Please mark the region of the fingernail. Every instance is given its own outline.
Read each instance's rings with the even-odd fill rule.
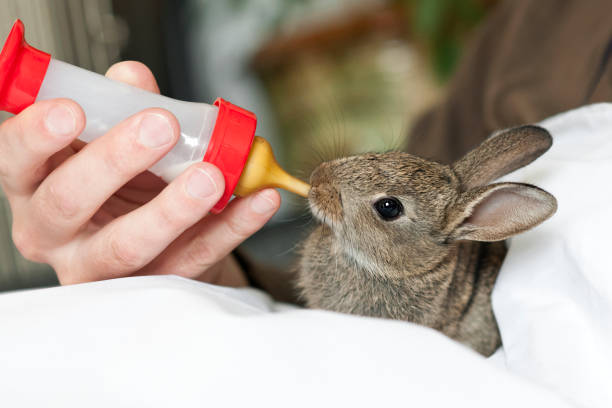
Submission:
[[[250,206],[252,210],[256,213],[261,214],[266,214],[273,210],[277,206],[274,202],[270,197],[270,192],[260,192],[251,198]]]
[[[194,170],[189,177],[187,184],[187,190],[190,195],[196,198],[203,199],[209,197],[217,192],[217,187],[215,182],[211,176],[204,170],[199,168]]]
[[[141,121],[139,129],[139,143],[150,148],[155,148],[163,146],[169,143],[172,139],[172,128],[168,119],[164,116],[159,114],[149,113]]]
[[[48,131],[53,135],[62,136],[72,134],[76,128],[76,118],[72,109],[63,104],[58,104],[50,109],[47,113],[45,120],[45,125]]]

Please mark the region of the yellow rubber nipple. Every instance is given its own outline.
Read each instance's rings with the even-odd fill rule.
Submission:
[[[310,185],[286,173],[277,163],[270,145],[266,140],[258,136],[255,136],[248,158],[240,179],[233,193],[238,196],[245,196],[255,191],[268,187],[277,187],[287,190],[306,198],[310,189]]]

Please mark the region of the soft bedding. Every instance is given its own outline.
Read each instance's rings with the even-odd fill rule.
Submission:
[[[0,295],[0,404],[9,407],[82,407],[309,406],[522,407],[612,407],[612,280],[607,239],[612,226],[612,187],[608,181],[612,170],[612,104],[597,104],[566,113],[541,123],[554,135],[553,149],[529,166],[508,176],[508,180],[533,183],[553,193],[559,201],[559,212],[546,223],[513,239],[493,294],[494,309],[502,333],[503,349],[488,360],[430,329],[403,322],[358,317],[297,308],[273,302],[267,295],[254,289],[228,289],[174,277],[140,277]]]
[[[504,179],[534,184],[552,193],[558,199],[558,211],[552,218],[537,228],[513,238],[493,292],[493,307],[501,332],[506,364],[509,370],[557,392],[582,407],[612,407],[612,249],[611,245],[612,225],[612,104],[596,104],[558,115],[540,123],[553,134],[553,146],[547,153],[530,165],[509,175]]]
[[[5,407],[372,407],[410,406],[419,407],[568,407],[561,398],[492,364],[476,353],[429,329],[398,321],[379,320],[290,307],[276,304],[260,292],[250,289],[227,289],[174,277],[138,277],[0,296],[1,335],[0,340],[0,400]]]

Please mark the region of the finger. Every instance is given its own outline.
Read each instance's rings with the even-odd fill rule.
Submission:
[[[0,125],[0,175],[5,191],[9,194],[30,195],[39,183],[46,175],[45,166],[51,156],[68,146],[80,133],[85,125],[85,115],[78,104],[68,99],[55,99],[35,103],[16,116],[9,119]]]
[[[123,61],[113,65],[107,70],[106,75],[109,78],[117,81],[126,83],[136,87],[141,88],[154,93],[160,93],[155,77],[147,66],[137,61]]]
[[[154,274],[160,274],[171,273],[191,278],[200,277],[206,281],[212,281],[204,274],[207,270],[225,257],[242,242],[261,228],[274,214],[280,206],[280,195],[275,189],[265,189],[247,197],[233,200],[223,212],[214,216],[208,216],[173,243],[164,256],[157,259],[145,268],[145,273]]]
[[[56,243],[69,238],[96,213],[100,206],[122,186],[135,176],[150,167],[172,148],[178,139],[179,126],[175,117],[167,111],[153,107],[135,115],[116,126],[103,136],[94,140],[52,172],[40,185],[30,200],[30,222],[38,228],[42,236]]]
[[[91,237],[79,255],[87,267],[82,270],[89,275],[79,277],[85,280],[94,280],[125,276],[142,268],[162,252],[166,247],[186,230],[205,216],[220,198],[224,189],[224,180],[222,174],[215,166],[208,163],[200,163],[193,166],[168,185],[157,197],[147,204],[113,221]]]
[[[136,87],[155,93],[160,94],[159,89],[155,78],[153,74],[147,66],[137,61],[124,61],[113,64],[108,70],[105,75],[109,78],[119,82],[123,82]],[[87,144],[79,140],[75,140],[71,145],[78,151]]]

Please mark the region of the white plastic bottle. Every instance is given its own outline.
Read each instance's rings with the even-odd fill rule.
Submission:
[[[89,142],[104,134],[120,121],[149,107],[163,108],[173,113],[180,124],[181,134],[176,146],[149,170],[169,182],[194,162],[202,161],[206,151],[218,114],[218,107],[202,103],[184,102],[142,90],[129,85],[111,80],[103,76],[58,60],[51,59],[37,97],[36,101],[56,98],[60,96],[70,98],[77,102],[83,109],[87,118],[86,126],[79,139]]]
[[[83,108],[87,118],[86,127],[79,139],[89,142],[104,134],[115,125],[129,116],[148,108],[155,107],[167,109],[175,115],[180,125],[181,134],[176,146],[149,170],[169,182],[194,162],[205,161],[215,164],[224,174],[226,186],[224,195],[214,208],[214,212],[220,211],[230,199],[247,160],[256,128],[256,118],[254,114],[219,98],[214,105],[180,101],[111,80],[103,76],[51,58],[49,54],[36,49],[27,44],[24,37],[24,24],[18,19],[13,26],[0,55],[0,110],[18,113],[36,101],[62,97],[73,99]]]

